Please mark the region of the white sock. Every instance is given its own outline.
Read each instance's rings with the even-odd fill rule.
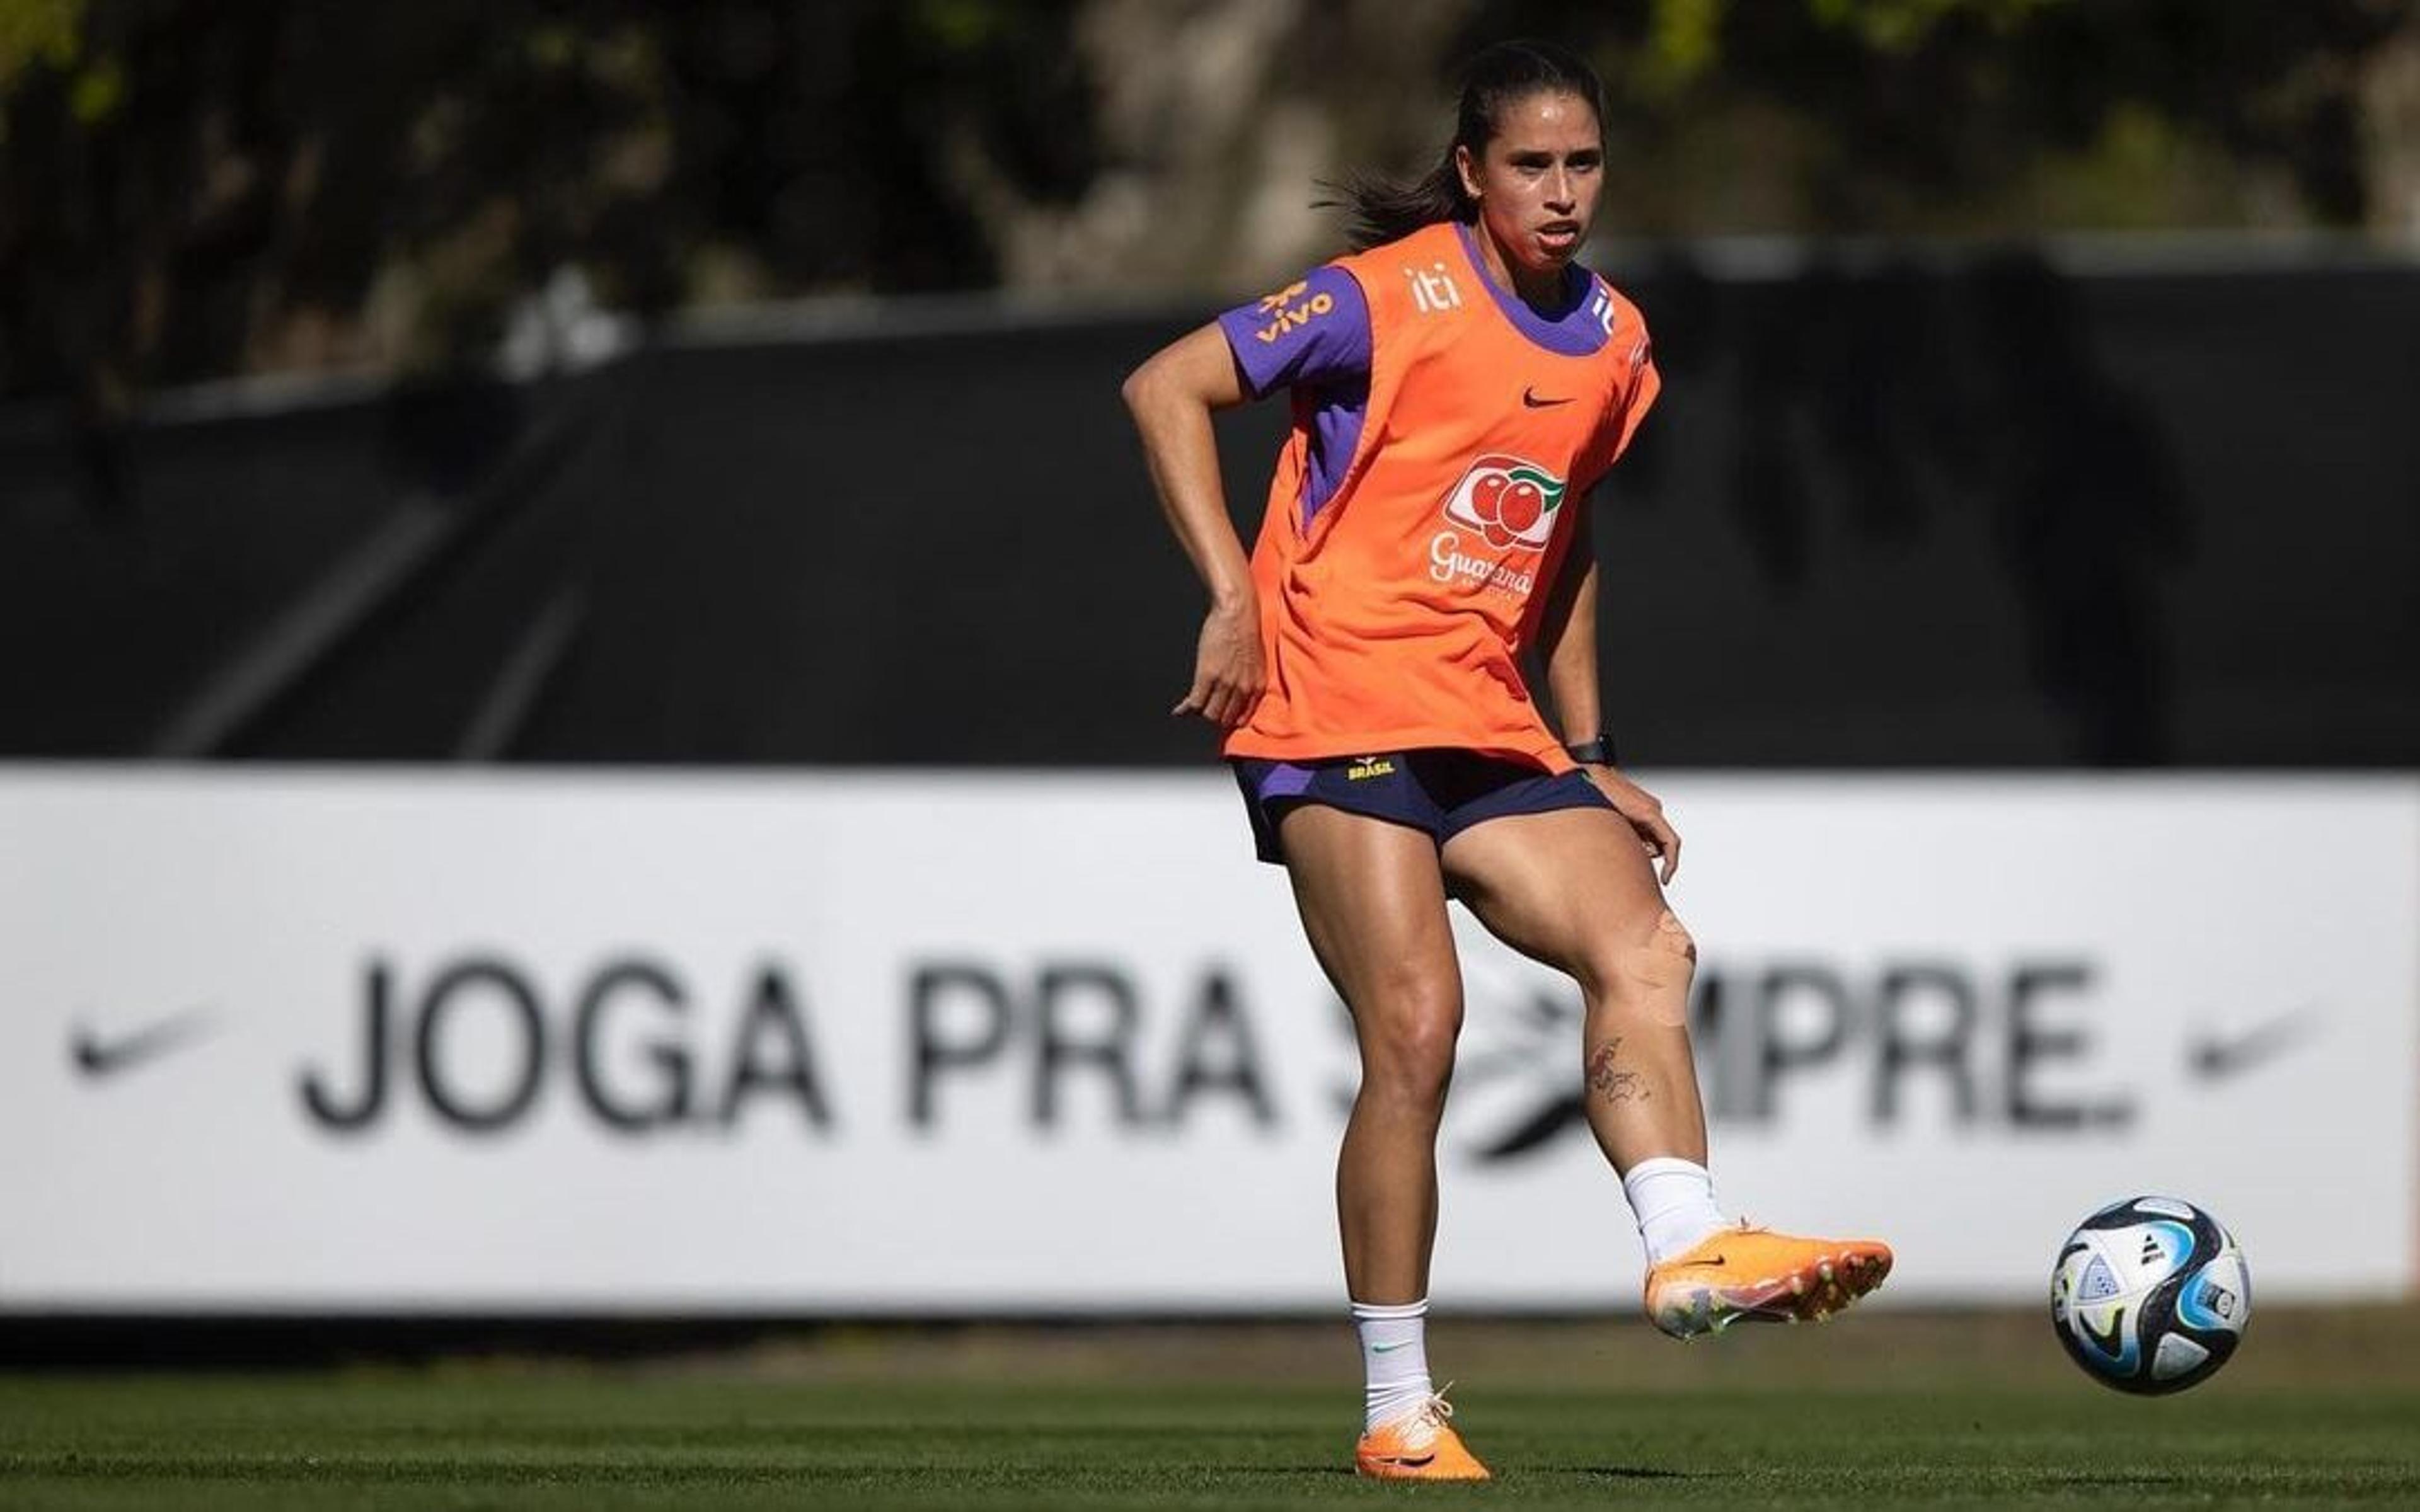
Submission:
[[[1425,1350],[1425,1316],[1428,1304],[1426,1298],[1405,1304],[1352,1304],[1351,1311],[1358,1334],[1365,1371],[1365,1433],[1415,1411],[1433,1394]]]
[[[1714,1200],[1710,1174],[1702,1165],[1674,1157],[1659,1157],[1638,1163],[1622,1179],[1623,1189],[1637,1219],[1650,1265],[1656,1265],[1688,1250],[1728,1225]]]

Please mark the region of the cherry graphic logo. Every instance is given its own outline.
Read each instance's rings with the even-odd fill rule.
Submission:
[[[1470,500],[1472,508],[1481,520],[1493,523],[1500,517],[1500,501],[1512,481],[1508,473],[1488,471],[1472,480]]]
[[[1489,546],[1500,550],[1518,546],[1542,548],[1551,536],[1553,514],[1561,501],[1566,485],[1545,470],[1516,456],[1492,455],[1479,458],[1445,500],[1444,513],[1457,523],[1479,530]]]
[[[1516,535],[1524,534],[1535,526],[1544,512],[1545,497],[1543,489],[1535,483],[1526,478],[1513,479],[1505,489],[1498,510],[1498,517],[1505,529]]]

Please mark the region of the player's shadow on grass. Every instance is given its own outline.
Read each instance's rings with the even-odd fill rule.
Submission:
[[[1530,1472],[1544,1474],[1571,1475],[1620,1480],[1716,1478],[1720,1473],[1681,1471],[1650,1467],[1582,1465],[1547,1465],[1524,1467]],[[1323,1476],[1353,1477],[1357,1473],[1352,1465],[1323,1464],[1295,1467],[1292,1473]]]
[[[2138,1472],[2104,1473],[2082,1471],[2045,1469],[2010,1474],[2008,1479],[2030,1489],[2164,1487],[2183,1485],[2211,1485],[2211,1477],[2206,1473],[2188,1472]]]

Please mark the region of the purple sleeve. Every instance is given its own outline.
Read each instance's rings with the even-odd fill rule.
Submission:
[[[1371,362],[1370,320],[1365,297],[1351,275],[1331,265],[1310,271],[1304,280],[1255,302],[1228,310],[1218,318],[1252,397],[1262,397],[1280,387],[1302,385],[1322,386],[1367,377]]]

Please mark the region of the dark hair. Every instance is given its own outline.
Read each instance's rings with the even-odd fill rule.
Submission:
[[[1517,39],[1489,46],[1473,56],[1464,68],[1455,134],[1435,167],[1408,184],[1379,174],[1354,172],[1330,186],[1342,197],[1314,202],[1317,208],[1342,207],[1350,211],[1349,239],[1355,251],[1363,250],[1443,221],[1475,222],[1478,207],[1463,188],[1456,163],[1456,148],[1466,147],[1477,158],[1498,132],[1505,110],[1538,92],[1573,95],[1585,102],[1603,130],[1605,91],[1595,71],[1576,54],[1553,43]]]

